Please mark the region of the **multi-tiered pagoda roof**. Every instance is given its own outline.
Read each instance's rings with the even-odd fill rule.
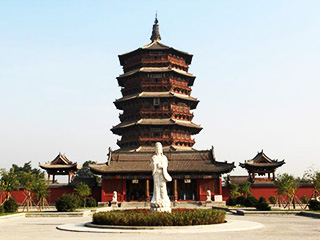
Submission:
[[[116,78],[121,89],[122,97],[118,98],[114,103],[117,109],[124,111],[119,115],[120,123],[112,127],[111,131],[120,137],[116,144],[121,148],[114,151],[110,150],[107,164],[91,165],[92,171],[101,174],[108,174],[136,172],[144,173],[150,171],[149,160],[154,151],[154,145],[157,141],[162,143],[164,151],[169,161],[169,171],[174,172],[217,174],[229,172],[234,168],[234,164],[216,162],[213,150],[196,151],[193,147],[195,141],[191,136],[197,134],[202,130],[201,126],[193,122],[193,113],[189,111],[196,109],[199,100],[191,95],[191,89],[196,77],[188,72],[193,55],[183,51],[177,50],[161,43],[157,17],[152,30],[151,43],[132,51],[118,56],[124,73]]]

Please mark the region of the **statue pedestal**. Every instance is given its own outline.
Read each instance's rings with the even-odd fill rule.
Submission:
[[[111,205],[111,207],[114,208],[118,208],[118,202],[113,202],[112,200]]]
[[[167,208],[163,207],[155,208],[151,207],[150,210],[152,212],[156,211],[159,212],[167,212],[171,213],[171,208],[169,207],[165,207]]]

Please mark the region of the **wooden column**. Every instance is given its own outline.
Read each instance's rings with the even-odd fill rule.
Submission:
[[[222,195],[222,181],[220,176],[219,179],[219,195]]]
[[[177,201],[178,199],[178,194],[177,183],[177,179],[172,180],[174,181],[174,201]]]
[[[53,183],[55,183],[55,175],[53,174],[52,184]]]
[[[149,183],[150,183],[149,179],[146,179],[146,201],[150,201],[150,192]]]
[[[70,183],[70,171],[68,174],[68,183]]]

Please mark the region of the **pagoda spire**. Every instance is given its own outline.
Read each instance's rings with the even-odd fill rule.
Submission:
[[[156,41],[160,41],[161,39],[159,31],[158,19],[157,18],[157,12],[155,18],[155,19],[152,32],[152,35],[150,39],[152,42]]]

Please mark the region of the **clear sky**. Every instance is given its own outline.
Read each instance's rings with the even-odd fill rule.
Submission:
[[[149,44],[156,9],[158,14],[162,43],[195,55],[189,72],[197,76],[191,95],[201,100],[195,112],[194,122],[205,128],[195,137],[197,149],[208,149],[213,145],[215,149],[217,160],[235,162],[238,167],[232,172],[233,176],[247,173],[237,165],[245,160],[253,158],[261,148],[272,159],[285,159],[286,163],[279,171],[301,176],[308,167],[320,168],[320,93],[320,0],[294,1],[267,0],[255,1],[185,1],[75,1],[67,0],[45,1],[9,1],[1,0],[0,8],[0,168],[9,168],[13,163],[21,165],[31,160],[34,166],[54,159],[59,152],[65,153],[70,160],[81,164],[87,160],[105,162],[108,147],[117,148],[116,141],[119,137],[112,134],[110,128],[119,123],[118,112],[112,102],[121,95],[116,78],[122,72],[117,55]]]

